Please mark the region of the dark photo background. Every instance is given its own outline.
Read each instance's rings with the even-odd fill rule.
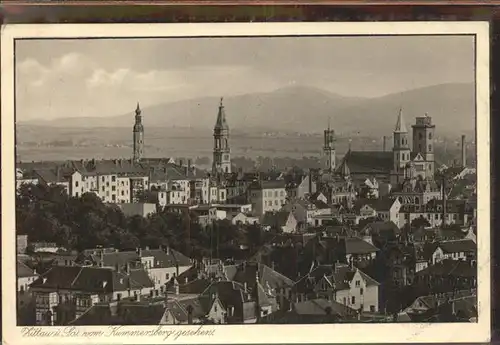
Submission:
[[[158,1],[156,5],[144,6],[129,6],[125,5],[113,6],[94,0],[95,5],[77,5],[78,1],[65,1],[63,6],[54,1],[38,4],[34,2],[26,5],[20,5],[13,1],[5,1],[0,9],[0,23],[107,23],[120,22],[125,23],[154,22],[242,22],[255,21],[259,22],[300,21],[384,21],[473,20],[486,20],[491,22],[491,120],[491,138],[478,138],[478,140],[491,140],[491,221],[492,239],[491,243],[492,255],[492,319],[494,332],[492,343],[500,342],[499,335],[500,308],[497,306],[500,300],[499,291],[495,287],[499,281],[500,268],[496,250],[500,245],[500,235],[496,232],[499,227],[497,218],[498,208],[497,203],[498,187],[496,182],[499,175],[497,158],[500,154],[496,150],[500,145],[498,131],[499,125],[500,93],[500,6],[482,5],[479,0],[476,4],[467,6],[447,5],[423,6],[403,4],[393,4],[386,6],[369,6],[365,5],[349,6],[335,6],[333,1],[328,5],[307,6],[303,5],[245,6],[213,6],[163,6]]]

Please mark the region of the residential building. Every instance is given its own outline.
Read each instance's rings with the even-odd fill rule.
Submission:
[[[279,211],[286,202],[287,194],[286,196],[285,181],[281,180],[276,180],[272,181],[266,180],[258,181],[251,184],[249,188],[249,198],[254,215],[261,216],[265,214],[266,212]]]
[[[284,211],[279,211],[277,212],[266,212],[262,218],[260,224],[268,229],[272,229],[277,230],[281,232],[290,233],[297,231],[298,223],[292,212]]]
[[[28,291],[30,284],[34,282],[39,276],[35,270],[29,267],[24,263],[17,259],[17,291],[23,293]]]
[[[31,284],[30,289],[36,299],[36,325],[64,325],[85,313],[87,309],[100,302],[118,301],[124,298],[133,298],[137,300],[140,296],[149,295],[150,291],[155,287],[145,271],[141,269],[128,269],[124,272],[108,268],[90,267],[54,266]]]
[[[321,265],[314,268],[297,282],[295,286],[295,292],[298,303],[307,300],[317,298],[323,298],[334,301],[355,310],[363,312],[378,312],[379,308],[379,283],[357,268],[347,265],[338,263],[334,265]]]

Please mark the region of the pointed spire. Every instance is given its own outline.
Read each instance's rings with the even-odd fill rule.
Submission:
[[[406,124],[403,117],[402,108],[400,108],[396,126],[394,132],[397,133],[407,133],[407,129]]]
[[[137,102],[137,106],[135,112],[135,113],[137,116],[141,114],[141,110],[140,107],[139,102]]]
[[[221,97],[220,102],[217,119],[216,122],[215,129],[221,129],[228,130],[229,128],[226,119],[225,111],[223,103],[223,97]]]
[[[329,116],[328,119],[328,129],[330,132],[331,126],[331,116]]]

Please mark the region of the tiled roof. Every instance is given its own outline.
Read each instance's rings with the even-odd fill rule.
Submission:
[[[444,241],[439,243],[439,246],[443,251],[445,253],[476,252],[477,250],[477,245],[472,240],[468,239],[464,239],[462,240]]]
[[[358,238],[346,238],[345,242],[346,250],[346,254],[368,254],[373,253],[379,251],[379,249],[372,244],[362,239]]]
[[[344,290],[350,288],[350,284],[356,272],[356,269],[344,264],[336,264],[334,265],[319,265],[298,281],[297,281],[295,285],[299,290],[304,291],[310,283],[315,284],[319,283],[324,276],[335,290]],[[367,286],[376,286],[380,285],[379,283],[358,269],[358,271],[366,282]]]
[[[79,325],[159,325],[165,312],[165,308],[163,303],[151,303],[145,302],[121,301],[115,306],[111,306],[108,304],[97,304],[88,309],[85,313],[69,324],[76,326]]]
[[[198,297],[192,297],[194,298],[175,299],[168,302],[167,307],[177,321],[183,322],[187,322],[189,314],[189,309],[191,309],[191,314],[194,319],[203,317],[208,311],[205,307],[200,301]]]
[[[261,224],[265,226],[276,226],[278,227],[285,226],[291,214],[291,212],[285,211],[280,211],[276,212],[267,212],[265,213],[262,221]]]
[[[259,181],[256,181],[251,184],[249,188],[252,189],[260,189],[258,190],[267,189],[278,189],[283,188],[283,190],[286,186],[286,184],[284,180],[263,180]]]
[[[104,260],[104,267],[122,268],[128,263],[138,261],[142,257],[154,257],[152,268],[158,268],[175,267],[176,265],[183,266],[191,266],[191,260],[181,253],[171,248],[167,250],[157,249],[143,249],[140,256],[136,251],[106,252],[102,254],[93,254],[91,255],[94,261],[99,265],[102,257]]]
[[[348,151],[346,155],[344,156],[343,161],[346,161],[349,166],[351,174],[362,173],[389,173],[393,166],[393,153],[390,151]]]
[[[34,270],[29,267],[24,263],[18,260],[17,263],[17,276],[18,278],[27,277],[32,277],[37,275]]]
[[[390,221],[377,221],[367,224],[365,227],[362,231],[364,233],[368,232],[369,233],[373,235],[376,235],[384,237],[390,236],[390,237],[399,235],[401,231],[394,222]]]
[[[31,288],[54,289],[61,289],[76,290],[97,293],[110,293],[114,291],[123,291],[129,289],[137,289],[147,287],[153,287],[153,283],[149,278],[146,272],[142,270],[131,270],[129,275],[107,268],[64,266],[54,266],[32,283]]]
[[[420,271],[415,274],[418,276],[422,276],[426,275],[435,276],[446,276],[469,277],[477,277],[477,267],[468,262],[459,260],[455,260],[445,259]]]
[[[293,312],[303,315],[336,315],[342,317],[350,316],[354,316],[358,313],[353,309],[341,304],[335,301],[329,301],[325,299],[313,299],[293,304]]]

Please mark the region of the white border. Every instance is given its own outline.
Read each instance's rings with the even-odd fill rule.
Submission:
[[[187,24],[27,24],[2,26],[1,36],[1,109],[2,239],[2,275],[3,341],[7,344],[104,344],[192,343],[334,343],[464,342],[486,342],[490,340],[490,172],[489,73],[489,26],[487,22],[384,22],[366,23],[231,23]],[[345,324],[323,325],[243,325],[208,326],[204,329],[216,329],[213,336],[182,336],[178,338],[149,337],[113,336],[95,338],[89,337],[21,337],[22,327],[16,327],[15,282],[15,207],[12,201],[15,197],[14,116],[14,38],[29,38],[130,37],[228,36],[254,36],[319,35],[351,35],[370,34],[374,35],[429,34],[476,34],[476,86],[477,117],[478,227],[478,296],[479,322],[462,324]],[[145,326],[137,327],[127,326],[122,329],[137,330],[152,330],[159,326]],[[193,326],[166,326],[176,331],[193,330]],[[107,326],[92,327],[80,326],[78,330],[108,330]],[[53,331],[60,327],[41,327],[45,331]]]

